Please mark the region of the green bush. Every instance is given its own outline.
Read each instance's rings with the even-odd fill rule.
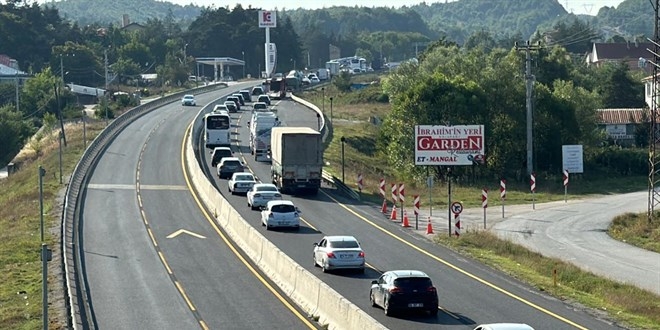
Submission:
[[[648,162],[648,149],[642,148],[622,148],[618,146],[611,146],[607,147],[599,148],[585,154],[585,167],[595,169],[605,174],[628,175],[641,175],[648,174],[649,169]]]

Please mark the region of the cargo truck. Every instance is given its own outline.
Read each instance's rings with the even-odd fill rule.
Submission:
[[[251,121],[247,123],[250,128],[250,139],[249,144],[251,153],[256,161],[268,161],[268,153],[270,149],[271,141],[271,129],[280,124],[279,120],[275,113],[269,111],[267,112],[254,112]]]
[[[320,187],[323,162],[323,154],[321,136],[319,132],[311,128],[305,127],[273,127],[271,131],[271,168],[272,182],[279,188],[281,192],[291,194],[307,193],[316,194]]]

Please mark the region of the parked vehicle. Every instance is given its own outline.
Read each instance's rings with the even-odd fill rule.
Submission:
[[[272,182],[284,193],[289,193],[310,192],[315,195],[320,190],[323,161],[323,152],[320,132],[307,127],[273,127],[271,131],[271,170]]]
[[[373,307],[379,306],[383,308],[386,315],[391,316],[395,311],[414,310],[423,310],[427,311],[432,315],[437,315],[438,311],[438,300],[437,291],[428,275],[422,271],[416,270],[394,270],[383,273],[378,280],[371,281],[370,296],[370,301]]]
[[[268,201],[261,212],[261,220],[262,226],[266,226],[266,229],[269,230],[275,227],[291,227],[297,229],[300,227],[300,210],[294,205],[292,201],[286,200],[274,200],[272,201]]]
[[[221,179],[232,177],[233,173],[246,171],[243,164],[237,157],[225,157],[220,160],[217,166],[217,176]]]
[[[331,270],[340,269],[356,269],[363,273],[365,269],[365,255],[359,243],[355,237],[351,236],[325,236],[318,243],[314,243],[313,256],[315,267],[320,266],[325,273]]]
[[[268,183],[258,183],[253,186],[251,190],[247,192],[247,203],[249,207],[253,210],[266,206],[267,202],[273,200],[281,200],[282,196],[276,186],[272,184]]]
[[[196,106],[196,102],[194,96],[195,95],[184,95],[181,100],[182,106]]]
[[[330,70],[326,68],[322,68],[317,70],[317,76],[319,80],[324,81],[330,79]]]
[[[251,173],[247,172],[235,172],[232,176],[228,183],[228,191],[233,195],[239,193],[247,193],[252,187],[256,182],[255,178]]]
[[[230,148],[231,147],[215,147],[212,152],[211,161],[211,165],[212,167],[216,167],[218,163],[220,163],[221,160],[226,157],[233,157],[233,153]]]

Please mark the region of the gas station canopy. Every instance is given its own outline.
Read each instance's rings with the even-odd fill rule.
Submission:
[[[214,68],[214,80],[217,81],[224,77],[224,66],[245,66],[245,61],[229,57],[202,57],[200,58],[196,58],[196,63],[199,63],[208,65],[212,65]],[[218,77],[218,67],[220,71],[220,75]]]

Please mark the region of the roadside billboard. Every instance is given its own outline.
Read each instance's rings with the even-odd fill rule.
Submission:
[[[569,173],[584,173],[583,152],[583,145],[562,145],[562,164],[563,170],[568,170]]]
[[[258,11],[259,18],[258,20],[259,24],[259,28],[275,28],[277,24],[275,23],[277,22],[276,17],[276,12],[274,11],[269,11],[262,10]]]
[[[429,125],[415,125],[415,165],[438,165],[442,166],[457,165],[472,165],[475,163],[483,163],[485,156],[485,144],[484,135],[485,131],[483,125],[461,125],[451,126]]]

